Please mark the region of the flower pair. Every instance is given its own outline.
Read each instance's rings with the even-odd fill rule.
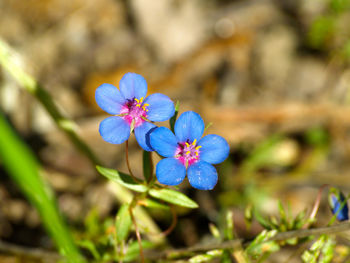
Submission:
[[[190,184],[197,189],[206,190],[211,190],[216,185],[218,177],[217,172],[212,164],[216,164],[220,163],[226,159],[229,153],[229,147],[225,139],[217,135],[208,135],[202,138],[204,130],[204,123],[201,117],[197,113],[190,111],[183,113],[178,119],[175,124],[175,135],[168,129],[164,127],[158,127],[151,122],[164,121],[169,119],[175,114],[174,103],[165,95],[156,93],[145,98],[147,91],[147,83],[143,77],[134,73],[126,73],[119,83],[120,91],[111,84],[102,84],[96,91],[96,99],[97,103],[102,109],[111,114],[116,115],[107,118],[101,122],[99,130],[103,139],[109,143],[118,144],[122,143],[128,139],[132,131],[134,131],[136,139],[141,147],[147,151],[156,151],[165,158],[158,163],[156,169],[156,175],[159,182],[168,185],[177,185],[183,181],[187,173]]]

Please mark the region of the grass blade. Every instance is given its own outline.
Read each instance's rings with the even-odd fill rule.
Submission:
[[[74,244],[70,233],[58,211],[55,199],[51,190],[39,175],[40,167],[36,159],[33,154],[14,132],[1,113],[0,114],[0,157],[1,161],[8,173],[17,184],[30,201],[38,210],[43,222],[43,224],[54,240],[61,254],[65,255],[70,262],[84,262],[83,258]]]

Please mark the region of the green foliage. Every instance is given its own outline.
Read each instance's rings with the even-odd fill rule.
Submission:
[[[198,208],[198,204],[194,201],[182,193],[174,190],[168,189],[150,189],[149,193],[152,197],[177,205],[189,208]]]
[[[166,210],[170,210],[170,208],[169,206],[165,204],[149,198],[146,198],[141,201],[140,202],[146,207],[150,208]]]
[[[221,237],[221,236],[220,232],[216,225],[212,223],[210,223],[209,226],[210,234],[211,232],[212,236],[219,240],[223,239]]]
[[[248,204],[245,209],[244,214],[245,223],[247,227],[247,229],[250,229],[252,223],[253,217],[253,205],[249,204]]]
[[[152,154],[151,152],[143,151],[143,171],[144,177],[148,183],[152,177],[153,175],[153,166],[151,154]]]
[[[229,250],[224,250],[222,254],[220,259],[220,263],[231,263],[232,261],[231,257],[230,252]]]
[[[315,19],[315,20],[311,26],[309,33],[308,40],[310,45],[314,48],[319,48],[317,49],[325,48],[327,41],[331,38],[334,33],[335,29],[335,20],[333,16],[322,16]]]
[[[304,251],[303,255],[302,253],[302,258],[303,262],[312,263],[317,263],[315,262],[323,263],[327,263],[331,262],[333,257],[335,245],[335,241],[330,237],[326,235],[321,235],[312,245],[309,250]]]
[[[207,262],[212,261],[212,260],[221,256],[223,252],[222,250],[211,250],[203,254],[197,255],[193,257],[192,256],[189,260],[190,263],[196,263]]]
[[[312,48],[324,51],[329,52],[329,54],[334,55],[343,60],[349,62],[348,46],[350,34],[349,27],[344,27],[343,24],[347,21],[346,17],[349,15],[350,7],[350,0],[329,0],[323,12],[316,17],[315,17],[313,22],[310,26],[307,37],[307,42]]]
[[[348,0],[331,0],[329,4],[331,10],[336,13],[341,13],[347,11],[350,7],[350,1]]]
[[[90,240],[86,239],[78,242],[78,245],[83,248],[84,248],[90,252],[96,261],[101,259],[101,256],[96,247],[95,243]]]
[[[107,168],[100,166],[96,166],[97,169],[99,173],[100,173],[112,181],[118,183],[123,186],[137,192],[146,192],[149,188],[145,185],[136,183],[131,176],[117,171],[117,170]]]
[[[133,241],[135,242],[131,242],[126,248],[126,252],[122,259],[124,262],[128,262],[133,261],[138,258],[140,254],[140,250],[139,245],[137,241]],[[149,249],[154,247],[155,246],[152,242],[144,240],[140,243],[142,243],[142,248],[145,249]],[[117,257],[116,256],[116,260],[118,260],[121,258]]]
[[[65,117],[61,110],[60,111],[55,102],[49,93],[43,88],[40,85],[34,78],[25,72],[23,70],[19,65],[20,58],[5,42],[0,39],[0,62],[1,66],[9,72],[15,80],[19,83],[20,87],[24,89],[35,97],[41,104],[53,120],[57,127],[63,131],[74,145],[78,149],[94,164],[100,164],[100,161],[91,150],[87,144],[78,136],[77,131],[77,125],[71,120]]]
[[[179,109],[180,104],[179,101],[177,101],[175,107],[175,113],[171,119],[169,120],[170,128],[172,131],[173,132],[174,132],[174,128],[176,120],[178,115]]]
[[[245,250],[245,253],[247,257],[253,260],[260,260],[263,258],[267,258],[270,254],[279,250],[280,248],[279,244],[275,241],[268,241],[269,239],[273,237],[278,233],[277,230],[272,230],[270,231],[264,230],[255,238]]]
[[[60,253],[66,256],[70,262],[80,262],[84,261],[73,242],[72,238],[69,231],[59,213],[54,195],[49,187],[40,175],[40,167],[34,155],[24,143],[20,139],[11,128],[1,113],[0,114],[0,158],[5,168],[10,176],[14,180],[25,195],[38,210],[44,225],[51,236],[54,240],[59,249]]]
[[[310,223],[306,215],[305,211],[302,211],[295,216],[294,219],[291,215],[291,212],[287,211],[286,210],[280,201],[278,203],[279,214],[279,218],[273,217],[267,218],[262,217],[259,212],[255,209],[253,212],[254,216],[257,220],[265,229],[270,230],[275,230],[279,232],[283,232],[301,229],[305,224]],[[287,244],[294,245],[299,241],[295,238],[293,238],[285,241]],[[282,245],[285,242],[281,242]]]
[[[130,205],[126,204],[123,204],[119,209],[118,213],[117,213],[115,225],[116,229],[116,237],[117,243],[121,244],[121,243],[125,242],[129,234],[131,228],[132,222],[131,217],[129,211]]]
[[[233,213],[230,209],[226,214],[226,223],[225,234],[225,238],[228,240],[233,240],[234,238],[234,226],[233,217]]]
[[[325,130],[324,128],[319,127],[315,127],[310,129],[305,133],[305,139],[308,144],[315,146],[323,146],[329,143],[329,135]]]
[[[116,244],[115,233],[115,228],[112,220],[108,219],[104,221],[101,221],[98,214],[96,209],[92,209],[86,217],[84,223],[85,228],[80,232],[76,234],[76,239],[80,240],[76,243],[82,248],[90,253],[86,255],[91,255],[96,261],[100,262],[106,259],[111,259],[115,252],[114,248]]]

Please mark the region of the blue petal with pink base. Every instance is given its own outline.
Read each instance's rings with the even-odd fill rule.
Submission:
[[[225,139],[218,135],[212,134],[202,137],[204,130],[204,123],[200,115],[192,111],[182,113],[174,125],[175,135],[168,128],[162,127],[156,128],[150,135],[150,143],[152,148],[165,158],[158,163],[156,167],[156,175],[159,182],[166,185],[177,185],[181,183],[187,174],[190,183],[194,188],[202,190],[209,190],[213,189],[217,182],[218,178],[217,172],[213,164],[217,164],[222,162],[228,157],[229,151],[229,146]]]
[[[98,87],[95,94],[95,98],[98,105],[106,112],[115,116],[107,118],[101,122],[99,130],[100,134],[105,141],[114,144],[120,144],[128,140],[131,132],[134,131],[136,139],[140,146],[147,151],[153,151],[150,142],[150,133],[157,127],[153,122],[169,120],[175,113],[174,103],[165,95],[157,93],[146,97],[147,91],[147,82],[141,75],[134,73],[128,73],[124,75],[119,84],[120,90],[110,84],[103,84]]]

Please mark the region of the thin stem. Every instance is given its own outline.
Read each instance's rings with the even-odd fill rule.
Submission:
[[[14,255],[25,260],[25,258],[32,259],[38,259],[56,262],[63,259],[63,258],[64,257],[57,253],[48,251],[42,249],[36,248],[32,248],[24,247],[2,241],[0,239],[0,252],[7,254]]]
[[[167,229],[161,233],[162,235],[166,236],[170,234],[174,229],[177,224],[178,219],[176,211],[174,207],[174,206],[171,205],[170,208],[172,214],[172,218],[173,218],[172,222],[168,229]]]
[[[165,230],[159,233],[152,233],[148,232],[149,235],[158,236],[166,236],[170,234],[174,229],[177,224],[178,220],[177,214],[175,209],[174,206],[170,206],[170,210],[172,214],[172,222],[170,226]],[[141,204],[142,206],[142,202],[138,204]]]
[[[172,249],[161,252],[151,252],[147,253],[147,258],[151,259],[151,260],[163,258],[168,258],[176,255],[177,257],[181,256],[185,256],[192,252],[207,251],[217,249],[239,249],[242,243],[245,248],[251,242],[246,240],[240,239],[236,239],[234,240],[226,241],[219,243],[215,244],[201,245],[197,245],[190,247],[179,249]],[[265,242],[274,241],[279,241],[286,240],[294,238],[301,238],[311,236],[318,236],[324,234],[335,234],[346,231],[350,231],[350,222],[344,222],[336,225],[311,229],[302,229],[284,232],[277,233],[275,236]]]
[[[132,210],[133,210],[133,206],[131,206],[129,207],[129,211],[135,230],[136,236],[138,241],[140,253],[140,258],[142,263],[144,263],[144,255],[142,245],[142,241],[140,233]]]
[[[64,116],[61,110],[59,109],[49,93],[31,76],[25,72],[18,64],[18,60],[19,56],[4,42],[0,38],[0,64],[6,71],[10,73],[20,86],[33,95],[42,105],[51,117],[59,129],[63,131],[80,151],[95,165],[98,164],[103,164],[96,156],[89,146],[79,137],[78,132],[78,127],[75,122],[68,118]]]
[[[128,146],[128,141],[127,139],[125,144],[126,146],[125,152],[126,156],[126,162],[128,170],[131,176],[136,183],[142,183],[142,181],[135,177],[131,169],[131,167],[129,161]]]
[[[240,239],[236,239],[215,244],[197,245],[191,247],[176,249],[171,249],[160,252],[159,250],[155,251],[149,251],[147,254],[147,258],[151,260],[166,258],[174,255],[179,256],[183,255],[184,256],[188,255],[190,252],[194,252],[207,251],[217,249],[239,249],[243,242],[245,248],[251,242],[246,240]],[[285,240],[293,238],[300,238],[307,237],[312,235],[317,236],[324,234],[335,234],[343,232],[350,230],[350,222],[345,222],[333,226],[316,228],[310,229],[303,229],[285,232],[278,233],[272,238],[265,242],[272,241],[278,241]],[[6,243],[0,240],[0,251],[3,252],[15,255],[20,255],[34,257],[46,257],[51,259],[57,259],[62,258],[58,253],[50,252],[44,250],[38,249],[32,249]],[[135,220],[132,211],[130,214],[134,223]]]
[[[324,189],[325,188],[329,185],[327,184],[325,184],[320,187],[320,188],[317,196],[311,213],[307,222],[303,227],[303,229],[305,229],[312,223],[316,216],[319,208],[321,199],[322,197],[322,193]]]
[[[150,176],[148,181],[149,183],[152,182],[154,170],[154,166],[152,158],[152,152],[150,152],[150,168],[151,166]]]

